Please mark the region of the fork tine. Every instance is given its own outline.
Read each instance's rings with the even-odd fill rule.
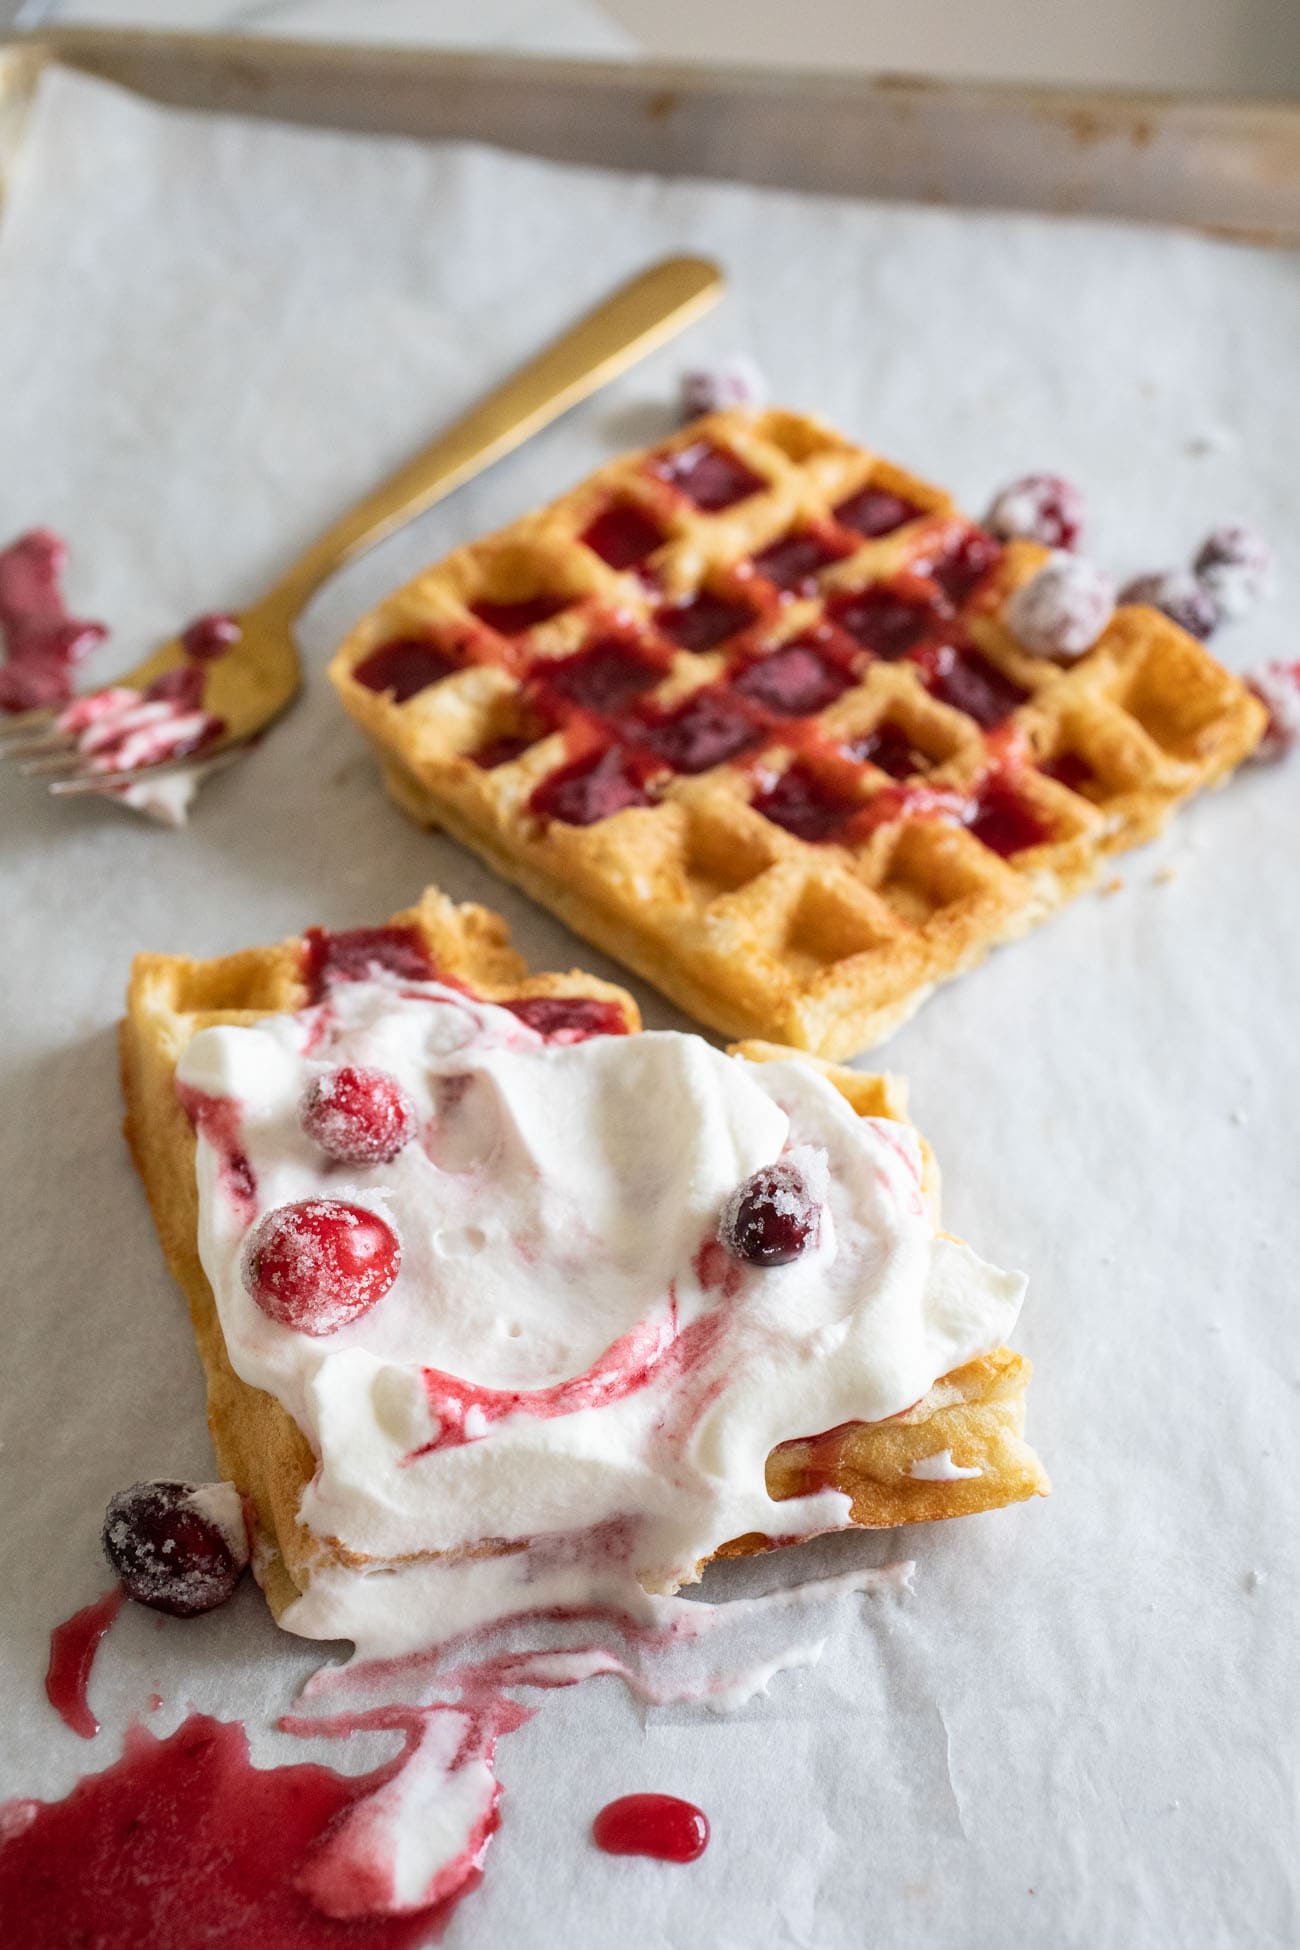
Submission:
[[[75,750],[78,743],[74,735],[62,733],[40,733],[34,732],[21,739],[14,738],[0,745],[0,761],[6,760],[35,759]]]
[[[56,717],[56,712],[51,708],[43,708],[17,714],[0,719],[0,746],[5,746],[14,741],[18,741],[50,726]]]
[[[29,758],[18,767],[23,777],[55,777],[75,771],[82,767],[83,761],[74,744],[52,755]]]
[[[77,796],[150,781],[168,776],[189,766],[201,765],[210,772],[222,769],[244,755],[251,748],[252,739],[226,745],[209,757],[194,753],[152,765],[135,767],[125,771],[92,773],[80,771],[69,777],[53,779],[48,789],[54,796]]]

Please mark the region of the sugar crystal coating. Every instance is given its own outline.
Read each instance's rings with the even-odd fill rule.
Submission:
[[[1216,528],[1205,538],[1194,560],[1194,573],[1213,598],[1224,617],[1235,619],[1242,616],[1270,591],[1274,577],[1274,557],[1272,548],[1264,536],[1245,523],[1229,523]]]
[[[1063,476],[1039,472],[1021,477],[1004,487],[993,500],[983,525],[1001,540],[1026,539],[1053,549],[1075,549],[1086,517],[1082,493]]]
[[[724,1207],[718,1230],[719,1242],[733,1258],[753,1265],[772,1266],[791,1263],[818,1242],[828,1183],[825,1153],[801,1146],[798,1151],[759,1169],[738,1187]]]
[[[1123,603],[1142,603],[1157,609],[1200,640],[1207,640],[1222,621],[1220,608],[1209,588],[1189,570],[1165,570],[1141,576],[1128,583],[1119,594]]]
[[[1091,562],[1063,551],[1055,551],[1032,579],[1017,589],[1006,606],[1005,619],[1008,627],[1026,649],[1037,655],[1072,660],[1090,650],[1110,620],[1116,599],[1112,579]]]
[[[314,1199],[278,1207],[264,1215],[251,1234],[244,1254],[243,1282],[252,1299],[270,1319],[313,1337],[325,1337],[368,1311],[391,1288],[400,1267],[401,1247],[395,1232],[379,1214],[366,1207],[331,1199]]]
[[[102,1534],[104,1553],[131,1599],[173,1617],[195,1616],[218,1607],[230,1598],[248,1561],[248,1544],[238,1494],[230,1484],[198,1486],[186,1482],[162,1480],[138,1483],[114,1495],[107,1507]]]
[[[417,1121],[413,1105],[395,1078],[383,1070],[347,1065],[315,1077],[305,1090],[299,1119],[306,1134],[335,1162],[361,1166],[391,1163],[415,1135]]]

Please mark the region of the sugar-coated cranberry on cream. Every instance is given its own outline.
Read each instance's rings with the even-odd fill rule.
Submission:
[[[1112,617],[1116,592],[1109,576],[1089,560],[1056,550],[1038,572],[1012,595],[1005,609],[1006,624],[1023,646],[1034,654],[1065,660],[1075,659],[1090,650]]]
[[[327,1336],[370,1310],[391,1288],[401,1265],[401,1248],[396,1233],[380,1215],[367,1207],[323,1197],[280,1206],[265,1214],[251,1234],[245,1251],[242,1270],[245,1287],[263,1313],[280,1324],[313,1337]]]
[[[303,1096],[299,1120],[305,1133],[334,1161],[355,1166],[391,1164],[416,1133],[417,1118],[412,1102],[392,1075],[382,1070],[346,1065],[313,1078]]]
[[[1119,593],[1122,603],[1146,604],[1159,610],[1182,628],[1201,640],[1209,639],[1222,620],[1220,608],[1210,590],[1191,571],[1173,569],[1144,575],[1130,581]]]
[[[746,355],[740,354],[717,362],[711,366],[688,370],[683,373],[680,384],[682,416],[688,420],[704,414],[738,408],[762,406],[767,401],[768,389],[764,375],[754,360]]]
[[[102,1534],[104,1553],[129,1596],[138,1603],[175,1617],[190,1617],[212,1610],[229,1600],[249,1560],[248,1540],[240,1497],[232,1484],[196,1485],[181,1480],[142,1481],[114,1495],[107,1507]]]
[[[801,1146],[798,1152],[760,1168],[738,1187],[724,1208],[718,1231],[719,1242],[733,1258],[753,1265],[772,1266],[790,1263],[818,1243],[828,1186],[825,1154]]]
[[[1003,488],[994,498],[982,525],[1000,540],[1026,539],[1054,549],[1072,550],[1077,546],[1086,513],[1082,493],[1070,482],[1057,474],[1037,473],[1020,477]]]
[[[1215,529],[1206,537],[1196,555],[1193,565],[1195,575],[1211,596],[1223,617],[1235,619],[1242,616],[1270,591],[1274,577],[1274,557],[1272,548],[1264,536],[1245,523],[1229,523]]]

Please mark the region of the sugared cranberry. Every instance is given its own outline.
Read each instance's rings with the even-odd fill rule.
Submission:
[[[315,1077],[305,1091],[299,1116],[304,1131],[330,1158],[340,1163],[361,1166],[390,1164],[416,1134],[416,1115],[410,1100],[393,1075],[378,1069],[344,1066]]]
[[[662,679],[663,669],[617,637],[602,639],[569,657],[535,664],[531,673],[534,680],[579,707],[602,713],[616,713]]]
[[[327,1336],[371,1309],[388,1291],[399,1273],[402,1251],[396,1234],[383,1218],[368,1208],[331,1199],[314,1199],[275,1208],[264,1216],[250,1236],[243,1263],[243,1282],[254,1301],[271,1320],[313,1337]]]
[[[655,621],[661,631],[681,648],[696,654],[706,653],[751,623],[755,613],[748,605],[732,601],[707,591],[702,591],[687,602],[665,606],[656,612]]]
[[[695,694],[674,715],[648,724],[643,734],[646,742],[678,773],[694,775],[723,763],[759,743],[763,735],[739,702],[725,691],[706,689]]]
[[[1250,688],[1264,705],[1269,715],[1263,736],[1253,755],[1257,762],[1272,763],[1284,758],[1300,741],[1300,661],[1289,663],[1275,661],[1254,672],[1247,680]]]
[[[764,375],[754,360],[742,353],[707,367],[689,370],[682,374],[680,386],[683,419],[689,420],[704,414],[763,405],[769,395]]]
[[[764,489],[767,483],[732,452],[705,441],[697,441],[670,454],[657,456],[650,464],[651,470],[676,488],[705,513],[720,512]]]
[[[895,493],[877,487],[866,487],[834,508],[834,518],[841,526],[851,529],[867,539],[875,539],[890,534],[907,522],[917,518],[925,511]]]
[[[1211,594],[1222,616],[1235,619],[1245,614],[1259,600],[1270,592],[1274,577],[1274,552],[1264,536],[1246,524],[1233,523],[1221,526],[1208,535],[1196,555],[1193,566],[1195,574]]]
[[[750,699],[783,716],[803,716],[816,713],[835,701],[853,681],[849,673],[808,644],[794,641],[749,666],[734,679],[734,688]]]
[[[886,661],[899,660],[934,628],[936,614],[930,605],[899,596],[887,587],[879,586],[837,597],[827,604],[827,615],[862,646]]]
[[[579,826],[591,825],[624,809],[651,805],[653,801],[637,766],[619,746],[613,746],[593,757],[584,757],[545,777],[534,791],[529,802],[533,811],[544,817]]]
[[[1063,551],[1055,551],[1033,578],[1016,590],[1006,605],[1005,623],[1025,648],[1037,655],[1070,661],[1091,650],[1110,620],[1116,599],[1113,581],[1090,561]]]
[[[1211,591],[1189,570],[1167,570],[1141,576],[1131,581],[1121,590],[1119,599],[1122,603],[1143,604],[1156,608],[1189,633],[1202,640],[1208,639],[1221,621],[1221,611]]]
[[[114,1496],[108,1504],[101,1537],[105,1555],[129,1596],[138,1603],[175,1617],[190,1617],[212,1610],[229,1600],[249,1559],[248,1544],[240,1498],[231,1484],[197,1486],[184,1481],[140,1482]]]
[[[825,1155],[809,1151],[805,1156],[782,1159],[760,1169],[736,1189],[726,1204],[719,1225],[718,1240],[733,1258],[753,1265],[772,1266],[790,1263],[817,1243],[826,1193]]]
[[[994,499],[984,520],[984,527],[1001,540],[1025,539],[1053,549],[1073,550],[1077,545],[1086,514],[1082,493],[1070,482],[1057,474],[1043,473],[1022,476],[1003,488]]]
[[[198,661],[215,660],[227,653],[243,634],[236,616],[224,613],[209,613],[194,619],[182,632],[181,643],[186,655]]]
[[[389,694],[395,704],[402,704],[422,691],[452,675],[461,667],[454,656],[437,644],[422,638],[405,638],[391,641],[379,647],[353,668],[352,675],[355,681],[376,692]]]

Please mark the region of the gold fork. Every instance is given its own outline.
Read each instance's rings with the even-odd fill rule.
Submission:
[[[186,768],[230,761],[291,705],[300,686],[300,663],[293,636],[293,623],[319,586],[345,563],[471,478],[670,338],[719,301],[725,284],[720,270],[707,260],[679,257],[666,260],[631,280],[482,400],[331,526],[296,562],[261,601],[232,618],[240,633],[223,653],[198,665],[204,676],[201,708],[223,721],[222,732],[197,750],[123,770],[90,772],[76,734],[57,729],[61,708],[26,713],[0,724],[0,755],[21,759],[24,775],[48,777],[53,794],[102,793]],[[142,691],[164,674],[194,664],[179,636],[114,683]]]

